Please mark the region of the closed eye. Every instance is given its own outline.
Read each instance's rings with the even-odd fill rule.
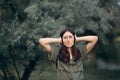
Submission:
[[[71,36],[65,36],[63,37],[64,39],[73,38],[73,36],[69,35]]]

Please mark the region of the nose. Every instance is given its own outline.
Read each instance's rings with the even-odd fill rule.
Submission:
[[[70,41],[70,38],[68,36],[67,41]]]

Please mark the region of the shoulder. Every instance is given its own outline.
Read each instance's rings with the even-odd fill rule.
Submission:
[[[52,43],[54,44],[50,44],[51,48],[54,50],[59,49],[60,48],[60,44],[56,44]]]
[[[51,51],[49,55],[48,54],[49,60],[50,60],[54,62],[55,62],[59,51],[60,45],[58,44],[50,44],[51,46]]]
[[[78,42],[77,41],[76,46],[80,48],[81,47],[85,47],[87,44],[87,42],[81,41],[83,42]]]
[[[76,47],[80,50],[81,54],[86,54],[87,52],[87,42],[80,42],[76,44]]]

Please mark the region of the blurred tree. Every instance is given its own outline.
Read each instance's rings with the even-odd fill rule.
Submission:
[[[26,14],[24,12],[25,7],[30,4],[29,3],[30,0],[1,0],[0,3],[0,14],[1,18],[0,16],[1,19],[9,22],[13,20],[15,17],[16,16],[18,16],[19,20],[20,21],[24,21],[25,17],[26,19]]]
[[[113,15],[114,19],[112,22],[109,23],[113,26],[113,29],[109,32],[106,34],[105,33],[107,40],[108,38],[108,43],[110,43],[106,45],[98,44],[100,45],[99,48],[101,50],[103,51],[101,51],[97,50],[97,57],[102,58],[104,60],[110,62],[108,61],[115,63],[119,63],[119,59],[118,61],[119,57],[119,52],[116,51],[118,51],[116,47],[115,37],[116,38],[120,36],[119,34],[120,26],[119,28],[120,22],[119,18],[120,20],[120,14],[119,16],[120,12],[120,0],[100,0],[100,4],[99,4],[101,8],[103,8],[112,15]]]
[[[8,22],[3,23],[0,28],[0,56],[1,54],[0,60],[1,58],[0,67],[1,73],[3,73],[2,79],[5,78],[7,79],[10,78],[13,80],[15,79],[22,80],[28,80],[31,74],[35,68],[37,64],[37,62],[43,62],[47,56],[44,51],[39,45],[38,40],[41,37],[59,37],[59,32],[64,28],[69,27],[73,28],[76,32],[78,36],[83,34],[88,35],[99,35],[99,38],[102,43],[106,43],[106,39],[108,39],[107,34],[108,33],[116,26],[114,20],[114,16],[99,5],[101,4],[99,0],[70,0],[72,1],[66,0],[20,0],[22,1],[14,0],[10,0],[11,4],[10,8],[14,11],[13,20],[11,20],[8,24]],[[8,2],[8,0],[4,1]],[[26,5],[30,4],[29,5],[29,6]]]

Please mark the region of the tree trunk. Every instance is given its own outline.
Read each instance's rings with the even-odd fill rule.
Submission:
[[[2,10],[0,5],[0,19],[2,16]]]
[[[20,76],[19,71],[16,65],[15,59],[13,57],[13,65],[15,68],[15,70],[17,74],[18,80],[20,80]]]
[[[8,78],[5,68],[2,69],[4,76],[4,80],[8,80]]]
[[[30,75],[34,69],[36,65],[36,60],[31,60],[25,69],[23,76],[22,76],[21,80],[28,80]]]

